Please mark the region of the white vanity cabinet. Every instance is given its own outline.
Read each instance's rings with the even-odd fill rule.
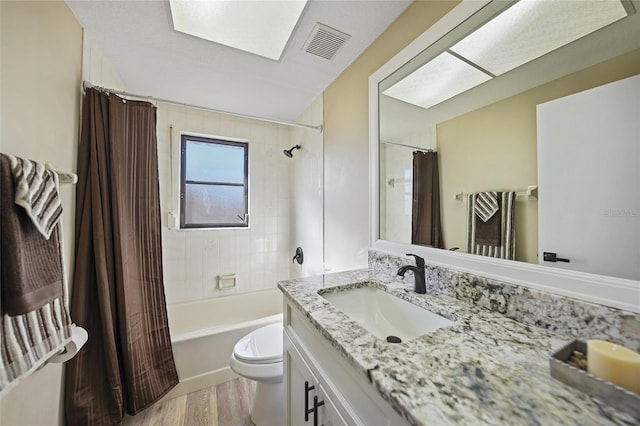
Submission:
[[[407,424],[373,388],[364,377],[360,376],[348,363],[312,325],[298,309],[285,298],[284,337],[284,368],[286,424],[290,426],[322,425],[327,426],[350,425],[385,426],[395,426]]]
[[[316,426],[318,425],[331,426],[348,425],[336,408],[333,402],[320,383],[289,338],[285,334],[285,385],[287,390],[288,414],[288,424],[293,426],[307,424]]]

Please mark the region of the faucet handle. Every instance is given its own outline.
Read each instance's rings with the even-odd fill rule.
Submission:
[[[412,256],[414,257],[416,262],[416,266],[420,268],[424,268],[425,266],[425,259],[415,254],[406,253],[407,256]]]

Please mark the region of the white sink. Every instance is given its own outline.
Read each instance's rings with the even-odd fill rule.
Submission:
[[[390,336],[396,336],[403,341],[407,341],[449,325],[453,322],[443,317],[376,288],[367,287],[349,289],[337,292],[322,294],[320,295],[364,328],[380,339],[385,340]]]

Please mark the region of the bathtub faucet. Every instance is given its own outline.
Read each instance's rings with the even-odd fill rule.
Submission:
[[[414,285],[414,291],[419,294],[426,294],[425,273],[425,260],[421,257],[417,255],[413,254],[407,254],[407,256],[414,256],[416,261],[416,266],[410,265],[406,265],[399,268],[397,272],[397,275],[404,277],[405,273],[410,270],[414,273],[415,284]]]

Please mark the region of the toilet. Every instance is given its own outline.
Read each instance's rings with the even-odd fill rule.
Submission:
[[[257,426],[282,426],[284,422],[283,347],[283,324],[279,322],[255,330],[243,337],[235,344],[230,363],[231,369],[239,375],[257,382],[256,390],[253,407],[251,411],[251,421]]]

